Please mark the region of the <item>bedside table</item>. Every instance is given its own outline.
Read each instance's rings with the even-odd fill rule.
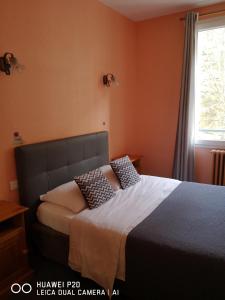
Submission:
[[[142,157],[141,155],[129,154],[123,154],[121,155],[120,155],[111,159],[112,160],[118,159],[127,155],[136,169],[139,170],[140,164],[140,162]]]
[[[24,217],[24,212],[28,210],[27,208],[19,205],[13,202],[4,201],[0,201],[0,298],[8,293],[10,289],[11,284],[15,282],[21,282],[25,280],[31,276],[32,272],[28,264],[27,250],[25,238]]]

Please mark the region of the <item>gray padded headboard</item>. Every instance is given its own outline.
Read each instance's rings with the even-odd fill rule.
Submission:
[[[36,209],[39,203],[39,196],[59,185],[72,180],[75,175],[79,175],[108,163],[108,133],[104,131],[90,134],[66,138],[58,140],[48,141],[34,144],[26,145],[15,148],[16,165],[20,199],[21,204],[30,208],[28,215],[29,222],[33,222],[36,218]]]

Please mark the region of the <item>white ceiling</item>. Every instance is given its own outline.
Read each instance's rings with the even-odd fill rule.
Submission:
[[[174,13],[197,7],[204,6],[217,3],[223,2],[225,1],[213,0],[99,0],[99,1],[125,16],[134,21],[139,21],[156,17],[160,16]]]

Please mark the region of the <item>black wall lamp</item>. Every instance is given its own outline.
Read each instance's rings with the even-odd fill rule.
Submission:
[[[118,83],[115,77],[112,73],[107,73],[109,74],[103,75],[103,84],[108,87],[110,87],[112,83],[114,83],[118,85]]]
[[[11,73],[11,68],[15,66],[17,66],[18,63],[16,57],[11,53],[7,52],[1,57],[0,58],[0,71],[5,73],[6,75],[10,75]]]

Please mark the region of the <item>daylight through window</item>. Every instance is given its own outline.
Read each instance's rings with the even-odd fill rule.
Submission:
[[[211,25],[205,26],[209,28],[199,28],[198,33],[197,56],[196,79],[196,128],[195,132],[196,140],[221,141],[225,141],[225,20],[223,25],[209,27]]]

